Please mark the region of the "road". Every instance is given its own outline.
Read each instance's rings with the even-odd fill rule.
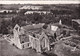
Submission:
[[[9,42],[8,42],[4,39],[0,39],[0,56],[46,56],[39,53],[36,53],[34,50],[30,49],[26,49],[22,50],[18,49],[14,46],[10,45]]]

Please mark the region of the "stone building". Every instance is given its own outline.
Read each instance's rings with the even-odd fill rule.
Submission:
[[[20,27],[18,24],[16,24],[13,31],[14,35],[13,41],[14,45],[15,45],[20,49],[26,48],[30,48],[31,46],[31,48],[36,50],[36,52],[41,52],[39,53],[46,51],[50,51],[50,44],[55,41],[53,40],[56,39],[55,36],[55,32],[56,34],[56,38],[59,34],[59,30],[57,29],[60,29],[56,26],[51,25],[50,27],[47,27],[47,29],[43,29],[44,24],[40,24],[28,25]]]

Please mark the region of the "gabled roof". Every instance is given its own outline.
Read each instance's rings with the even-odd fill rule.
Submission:
[[[55,26],[51,25],[51,30],[53,31],[57,31],[58,27],[59,26]]]
[[[72,21],[74,21],[78,23],[79,25],[80,23],[80,19],[72,19]]]
[[[19,28],[21,27],[17,24],[16,24],[14,28],[14,29]]]

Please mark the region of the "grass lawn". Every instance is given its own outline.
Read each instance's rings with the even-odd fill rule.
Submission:
[[[80,56],[80,49],[76,49],[75,51],[70,51],[74,48],[68,45],[63,44],[65,43],[60,43],[56,45],[55,48],[55,53],[59,56]]]
[[[36,53],[34,50],[30,49],[26,49],[22,50],[18,49],[15,47],[9,44],[9,42],[7,42],[7,41],[3,39],[2,41],[0,38],[0,56],[45,56],[39,53]]]
[[[43,54],[45,55],[38,53],[36,53],[36,51],[32,49],[25,49],[21,50],[12,45],[9,45],[11,44],[4,39],[0,39],[0,56],[57,56],[58,55],[59,56],[80,56],[80,49],[76,49],[75,51],[70,51],[73,50],[73,47],[69,45],[64,44],[64,42],[59,42],[59,43],[55,45],[53,50],[46,53]],[[73,42],[77,41],[77,39],[79,43],[79,38],[78,39],[74,38],[72,38],[76,40],[72,41],[71,39],[71,42]],[[78,44],[77,42],[75,43],[77,43],[76,45],[78,45]],[[69,42],[68,44],[70,44]],[[56,55],[54,54],[58,54]]]

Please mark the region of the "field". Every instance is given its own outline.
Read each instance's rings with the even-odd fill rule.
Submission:
[[[18,49],[14,46],[10,45],[9,42],[8,42],[4,39],[0,39],[0,56],[45,56],[39,53],[37,53],[33,50],[31,49],[27,49],[23,50],[25,49],[22,50]]]
[[[79,48],[80,41],[77,41],[80,39],[76,37],[72,37],[71,40],[69,38],[68,41],[64,41],[63,43],[63,41],[58,43],[57,45],[56,43],[54,50],[55,48],[55,53],[59,56],[80,56],[80,46]],[[74,48],[74,47],[76,47],[75,51]],[[75,41],[73,41],[74,38]]]
[[[72,46],[74,44],[70,45],[71,44],[71,42],[73,42],[76,43],[76,45],[78,45],[78,43],[75,42],[74,41],[70,40],[71,42],[69,43],[65,41],[62,41],[55,45],[54,48],[51,51],[48,51],[47,53],[43,53],[44,54],[36,53],[36,51],[32,49],[23,49],[23,50],[21,50],[12,45],[10,45],[10,43],[4,39],[0,39],[0,56],[57,56],[58,55],[58,56],[79,56],[80,55],[80,49],[78,48],[75,49],[75,51],[72,51],[74,49],[74,46]],[[80,40],[78,38],[72,38],[75,39],[77,41],[77,40]],[[65,42],[68,44],[65,44]],[[54,55],[57,54],[57,55]],[[54,54],[54,53],[56,53]]]

